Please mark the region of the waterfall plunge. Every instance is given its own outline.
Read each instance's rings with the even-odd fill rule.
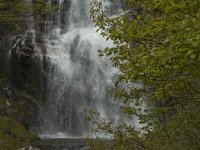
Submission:
[[[84,120],[84,108],[93,108],[100,112],[101,115],[106,118],[114,118],[118,120],[123,119],[120,115],[119,108],[109,95],[110,91],[113,86],[113,82],[116,75],[117,71],[111,64],[107,58],[99,58],[97,50],[114,45],[111,41],[107,41],[98,34],[94,26],[89,18],[89,0],[70,0],[70,8],[65,17],[67,16],[69,24],[65,25],[66,30],[65,34],[61,32],[60,23],[58,20],[57,27],[48,34],[47,45],[47,56],[51,62],[47,79],[46,100],[44,109],[41,115],[41,135],[45,137],[86,137],[91,136],[89,123]],[[64,3],[60,0],[58,15],[59,19],[61,16],[61,7]]]

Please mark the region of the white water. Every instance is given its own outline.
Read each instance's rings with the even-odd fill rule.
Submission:
[[[41,125],[41,137],[53,138],[64,137],[86,137],[91,136],[90,128],[90,124],[84,120],[84,112],[85,108],[93,108],[100,112],[101,116],[107,118],[114,118],[118,121],[126,120],[122,116],[117,103],[113,101],[110,94],[109,94],[114,82],[114,78],[116,77],[117,71],[111,64],[107,58],[99,58],[97,50],[114,45],[111,41],[107,41],[98,34],[94,26],[89,18],[89,8],[90,0],[71,0],[70,9],[66,15],[68,19],[69,24],[66,25],[67,32],[61,34],[62,29],[60,27],[61,22],[58,21],[57,25],[47,36],[47,56],[50,62],[48,75],[46,97],[46,103],[43,111],[41,114],[42,118]],[[63,1],[59,0],[58,20],[60,20],[61,14],[61,8],[64,4]]]

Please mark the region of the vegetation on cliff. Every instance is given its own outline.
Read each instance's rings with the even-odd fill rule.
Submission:
[[[32,141],[37,139],[38,138],[27,131],[27,130],[16,121],[10,118],[6,117],[0,117],[0,149],[5,150],[12,150],[25,147],[28,145],[26,144]]]
[[[40,105],[38,100],[34,98],[29,94],[24,91],[20,91],[15,89],[10,86],[9,81],[8,79],[1,74],[0,75],[0,149],[6,149],[11,150],[24,147],[24,146],[28,146],[31,141],[36,140],[36,136],[29,132],[28,130],[33,127],[38,125],[37,124],[37,117],[36,119],[38,108],[39,110],[39,105]]]
[[[25,2],[17,0],[0,0],[0,38],[6,36],[11,35],[20,31],[22,31],[26,30],[26,24],[30,24],[33,23],[28,21],[31,21],[26,19],[33,17],[34,17],[34,23],[37,23],[41,17],[49,12],[49,11],[54,8],[47,4],[45,0],[35,0],[32,4],[32,1],[27,1]]]
[[[187,0],[183,1],[171,0],[125,0],[124,5],[126,9],[117,17],[109,18],[106,15],[106,9],[103,5],[103,1],[93,1],[91,9],[91,16],[102,36],[115,42],[115,47],[108,48],[99,51],[100,56],[106,55],[110,57],[114,67],[119,69],[120,73],[114,89],[113,94],[116,98],[124,103],[123,110],[130,118],[138,118],[141,125],[141,129],[127,124],[120,126],[116,125],[113,120],[108,121],[102,120],[97,117],[93,118],[94,123],[96,127],[95,132],[105,133],[105,135],[111,135],[114,141],[110,143],[111,149],[123,150],[138,149],[171,149],[178,149],[182,150],[197,149],[200,147],[200,115],[199,117],[200,109],[200,53],[199,49],[200,43],[200,2],[197,0]],[[106,149],[100,143],[98,148],[91,141],[92,149]],[[98,116],[98,114],[91,111],[88,113]]]

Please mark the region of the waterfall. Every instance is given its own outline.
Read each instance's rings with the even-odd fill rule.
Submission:
[[[89,18],[89,8],[90,0],[72,0],[68,3],[65,3],[65,1],[59,0],[58,20],[62,19],[60,17],[66,16],[68,23],[64,24],[64,32],[61,26],[62,26],[60,20],[57,24],[54,29],[49,32],[47,37],[46,52],[46,56],[49,60],[49,66],[47,76],[47,85],[44,108],[41,114],[41,136],[48,137],[86,137],[91,136],[89,123],[84,120],[84,112],[85,108],[93,108],[100,112],[101,115],[106,118],[111,118],[113,117],[118,120],[122,119],[116,102],[111,97],[110,92],[117,74],[117,70],[113,68],[107,57],[99,58],[97,50],[114,45],[111,41],[107,41],[98,34],[93,24]],[[66,4],[70,4],[69,9],[65,15],[61,16],[62,11],[61,7]]]

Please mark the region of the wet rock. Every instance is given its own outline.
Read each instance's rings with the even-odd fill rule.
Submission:
[[[9,89],[6,94],[7,94],[7,97],[12,97],[13,93],[12,90]]]
[[[12,49],[11,62],[11,81],[14,87],[24,90],[28,91],[28,93],[30,93],[34,96],[38,98],[42,98],[43,88],[43,68],[42,63],[43,59],[41,51],[42,51],[34,41],[34,35],[33,31],[29,31],[26,35],[21,37],[17,37],[16,42]]]
[[[85,139],[75,139],[63,138],[60,138],[56,139],[47,139],[39,140],[33,143],[32,143],[30,147],[34,148],[32,149],[35,150],[64,150],[89,150],[89,147],[84,143]]]

